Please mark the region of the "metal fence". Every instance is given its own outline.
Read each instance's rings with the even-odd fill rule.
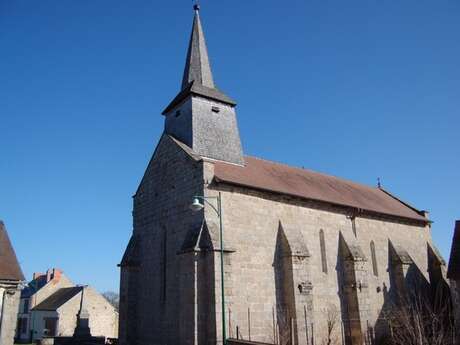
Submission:
[[[300,331],[297,328],[295,318],[284,318],[275,312],[276,308],[272,307],[272,327],[269,338],[271,344],[280,345],[287,345],[299,342],[309,345],[320,345],[324,344],[337,345],[351,345],[352,323],[360,323],[362,329],[362,343],[366,345],[375,345],[375,329],[368,319],[364,324],[358,319],[344,319],[339,315],[336,320],[327,319],[322,322],[314,321],[310,321],[307,316],[306,308],[304,308],[304,313],[303,324]],[[247,315],[246,320],[239,320],[236,323],[232,315],[232,310],[228,308],[228,336],[233,339],[253,341],[267,341],[267,335],[264,339],[260,339],[253,331],[251,309],[247,307]],[[377,320],[386,324],[386,319],[381,318]],[[295,337],[298,340],[294,341]]]

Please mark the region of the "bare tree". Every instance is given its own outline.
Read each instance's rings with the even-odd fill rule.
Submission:
[[[111,305],[118,311],[119,311],[119,295],[115,292],[111,291],[107,291],[103,293],[102,294]]]
[[[391,343],[394,345],[454,345],[457,330],[455,328],[450,300],[444,296],[439,296],[440,292],[438,291],[434,299],[430,298],[425,294],[419,293],[413,293],[410,299],[406,298],[397,306],[393,306],[386,316],[390,330]]]
[[[336,329],[337,329],[340,322],[339,311],[338,311],[336,306],[332,304],[327,307],[326,320],[327,327],[326,329],[327,333],[326,334],[326,338],[322,340],[321,344],[324,345],[334,345],[339,344],[339,340],[337,336],[337,332]]]

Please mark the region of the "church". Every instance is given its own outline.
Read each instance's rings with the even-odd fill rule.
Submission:
[[[121,261],[119,341],[121,345],[181,345],[232,344],[242,340],[270,344],[312,345],[325,343],[354,345],[375,344],[387,334],[386,310],[416,287],[430,290],[446,283],[446,264],[433,243],[428,213],[411,206],[380,186],[372,187],[308,170],[245,155],[237,124],[236,101],[218,88],[214,80],[201,21],[199,7],[195,5],[193,24],[180,91],[163,111],[164,130],[133,199],[133,232]]]

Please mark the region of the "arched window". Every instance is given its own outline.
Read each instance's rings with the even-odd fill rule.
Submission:
[[[373,274],[376,276],[378,276],[378,270],[376,254],[375,250],[375,246],[374,241],[371,241],[370,244],[371,255],[373,268]]]
[[[326,251],[326,247],[324,235],[324,231],[321,229],[319,233],[320,241],[321,256],[322,264],[322,272],[327,274],[328,270],[327,260]]]

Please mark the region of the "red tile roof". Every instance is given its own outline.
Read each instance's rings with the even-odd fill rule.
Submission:
[[[449,263],[447,276],[449,279],[460,280],[460,220],[457,220],[455,226],[453,238]]]
[[[7,232],[3,222],[0,220],[0,280],[19,281],[24,281],[25,279],[19,264],[14,250],[12,246]]]
[[[408,219],[429,222],[426,218],[418,211],[380,188],[375,188],[309,170],[289,166],[257,158],[245,156],[245,167],[218,161],[215,165],[215,178],[217,182],[223,182],[249,188],[272,192],[344,206],[351,207],[385,215],[397,216]]]

